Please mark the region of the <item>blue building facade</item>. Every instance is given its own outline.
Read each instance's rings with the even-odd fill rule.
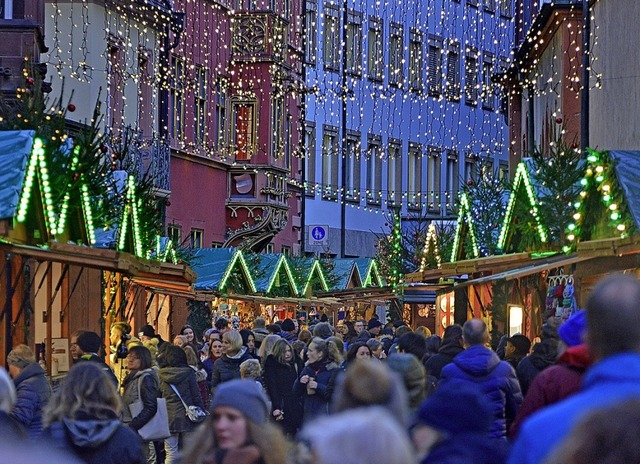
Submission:
[[[375,233],[385,228],[389,213],[399,209],[403,217],[424,216],[440,219],[451,218],[461,183],[472,180],[479,162],[508,175],[507,136],[504,99],[491,77],[508,67],[514,42],[513,0],[419,0],[412,2],[369,0],[307,0],[305,12],[306,57],[305,139],[306,153],[304,171],[306,190],[303,207],[305,224],[304,251],[349,256],[374,256]],[[329,227],[328,239],[315,242],[308,232],[317,225]]]

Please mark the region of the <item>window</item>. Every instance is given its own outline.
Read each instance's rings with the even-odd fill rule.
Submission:
[[[307,0],[305,19],[305,59],[307,64],[315,65],[316,60],[317,38],[317,4],[316,0]]]
[[[470,6],[475,7],[477,8],[478,4],[478,0],[467,0],[467,4]]]
[[[485,11],[492,13],[495,12],[496,8],[496,0],[484,0],[484,7]]]
[[[428,75],[428,83],[429,87],[428,91],[430,96],[440,97],[442,93],[442,40],[432,36],[430,36],[428,46],[428,65],[427,69]]]
[[[249,160],[254,152],[255,140],[255,102],[234,102],[232,108],[233,132],[234,136],[235,156],[237,161]]]
[[[494,93],[499,101],[500,109],[500,113],[506,115],[508,108],[508,97],[503,91],[502,86],[494,86]],[[507,59],[502,56],[499,60],[499,67],[500,73],[505,74],[509,66]]]
[[[223,243],[221,242],[212,241],[211,244],[211,248],[222,248]]]
[[[495,107],[495,97],[494,86],[492,80],[492,76],[494,71],[493,56],[485,53],[483,57],[482,80],[482,91],[483,109],[490,110],[492,111]]]
[[[113,37],[109,37],[109,46],[108,50],[109,54],[108,68],[107,73],[109,77],[107,90],[108,94],[109,121],[107,121],[107,125],[112,128],[120,128],[123,123],[124,101],[123,95],[124,93],[124,67],[125,53],[123,48],[117,39]]]
[[[322,157],[322,172],[323,194],[323,198],[328,199],[333,199],[337,198],[338,184],[338,128],[333,126],[325,126],[323,128]]]
[[[196,86],[194,95],[195,139],[196,143],[200,144],[204,144],[206,137],[207,109],[206,105],[207,99],[208,70],[201,66],[196,66]]]
[[[167,234],[168,238],[172,241],[174,245],[178,246],[181,245],[182,241],[182,235],[181,233],[182,229],[180,225],[174,224],[172,224],[167,226]]]
[[[468,153],[465,157],[464,180],[464,182],[468,184],[470,182],[475,183],[476,181],[475,161],[475,157],[472,153]]]
[[[274,158],[278,158],[284,154],[284,146],[283,127],[284,123],[283,119],[284,107],[284,101],[282,97],[276,97],[271,100],[271,156]]]
[[[473,106],[477,105],[478,97],[478,85],[477,81],[478,73],[477,68],[478,64],[477,51],[473,49],[467,51],[465,59],[465,103]]]
[[[316,136],[315,129],[316,131],[315,123],[311,122],[307,122],[305,126],[305,132],[307,155],[305,158],[305,172],[306,188],[305,193],[311,196],[315,196],[316,178]]]
[[[436,212],[440,210],[441,204],[440,196],[441,194],[441,150],[436,147],[429,147],[428,151],[427,166],[427,194],[428,210],[431,212]]]
[[[291,257],[291,247],[287,246],[282,246],[281,249],[281,253],[286,257]]]
[[[410,31],[409,54],[409,82],[410,90],[416,92],[421,92],[423,89],[423,34],[418,29],[412,28]]]
[[[384,62],[383,39],[383,24],[381,19],[376,17],[370,17],[369,20],[367,42],[368,42],[367,65],[368,78],[375,81],[382,81],[383,77]]]
[[[403,26],[392,22],[390,26],[389,43],[389,61],[388,76],[389,84],[395,86],[401,86],[404,77],[403,72],[403,58],[404,54],[403,37]]]
[[[367,171],[366,175],[367,203],[379,206],[381,198],[380,198],[382,187],[382,178],[381,137],[373,135],[369,135],[368,138],[367,156],[366,167]]]
[[[446,190],[448,197],[448,204],[453,205],[457,196],[458,188],[459,184],[458,161],[458,155],[457,151],[453,150],[447,150],[446,181]]]
[[[268,254],[270,254],[274,252],[274,245],[271,243],[270,243],[266,245],[264,252]]]
[[[348,20],[346,34],[346,70],[349,74],[360,77],[362,73],[362,13],[354,11],[350,11],[348,14]]]
[[[422,205],[422,197],[421,193],[422,189],[422,149],[420,144],[411,142],[409,144],[407,160],[408,164],[407,169],[407,181],[408,207],[414,209],[419,209]]]
[[[201,229],[192,228],[190,234],[190,244],[191,248],[202,248],[203,242],[203,237],[204,231]]]
[[[499,4],[499,7],[500,15],[506,17],[511,18],[512,16],[512,0],[498,0]]]
[[[285,118],[284,147],[285,165],[286,169],[291,167],[291,143],[292,121],[292,115],[288,114]]]
[[[153,128],[154,111],[153,104],[153,67],[150,60],[151,52],[140,48],[138,56],[138,70],[139,74],[138,89],[138,97],[139,101],[138,112],[139,112],[138,119],[139,128],[142,132],[143,136],[148,137],[152,136]]]
[[[171,137],[175,139],[181,139],[184,135],[184,92],[185,70],[185,66],[184,62],[181,58],[174,55],[172,61],[172,70],[170,82],[171,107],[170,130]]]
[[[401,141],[397,139],[390,139],[388,148],[387,159],[387,184],[388,202],[392,205],[400,205],[401,203],[403,190],[402,185],[402,158]]]
[[[216,84],[216,98],[215,107],[216,129],[216,149],[221,152],[226,146],[226,134],[225,130],[226,124],[226,112],[227,98],[226,94],[227,90],[226,80],[222,79],[219,79]]]
[[[499,164],[498,175],[500,180],[507,181],[509,178],[509,166],[507,162],[500,161]]]
[[[447,67],[446,96],[449,101],[459,101],[460,97],[460,60],[459,43],[451,43],[447,55]]]
[[[355,201],[359,201],[360,197],[361,181],[361,167],[360,163],[361,159],[360,153],[361,147],[360,133],[353,132],[347,135],[346,156],[347,171],[346,174],[346,183],[345,192],[347,200]]]
[[[340,30],[339,9],[326,3],[324,5],[324,18],[323,41],[323,56],[324,68],[333,71],[339,71],[340,67],[340,57],[341,43]]]

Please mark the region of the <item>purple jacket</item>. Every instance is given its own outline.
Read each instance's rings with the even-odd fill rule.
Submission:
[[[516,373],[511,365],[505,361],[501,361],[495,352],[481,345],[474,345],[457,355],[452,362],[443,368],[438,388],[456,388],[456,384],[463,384],[477,386],[491,403],[494,415],[490,431],[491,437],[506,438],[508,426],[514,419],[523,399]]]

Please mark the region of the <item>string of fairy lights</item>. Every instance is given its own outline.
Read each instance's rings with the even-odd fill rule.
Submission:
[[[232,96],[263,103],[276,95],[286,97],[285,112],[295,115],[293,107],[305,100],[306,120],[318,124],[339,121],[342,99],[347,98],[347,127],[361,136],[361,142],[354,154],[359,161],[374,157],[365,140],[370,133],[383,136],[375,155],[382,162],[387,162],[390,138],[400,138],[404,143],[401,150],[406,151],[408,140],[425,148],[419,154],[423,167],[428,164],[430,146],[443,148],[440,162],[446,162],[445,149],[459,155],[469,152],[489,156],[505,152],[507,141],[499,102],[499,89],[485,85],[481,75],[485,56],[495,72],[512,64],[510,51],[516,26],[511,18],[519,13],[501,14],[502,6],[511,2],[487,0],[478,2],[427,0],[416,2],[357,0],[347,2],[349,9],[361,13],[360,75],[348,75],[343,90],[340,73],[323,71],[323,55],[327,18],[325,8],[336,8],[339,45],[336,58],[340,63],[346,46],[342,42],[341,1],[316,1],[315,23],[308,25],[317,34],[316,65],[307,65],[306,81],[289,84],[274,78],[281,71],[278,66],[259,63],[231,59],[233,32],[245,10],[245,4],[232,5],[224,1],[202,2],[186,0],[175,2],[174,11],[184,11],[188,31],[173,52],[185,63],[180,82],[170,82],[174,68],[159,59],[166,33],[159,25],[168,23],[167,13],[149,3],[135,3],[139,17],[126,13],[126,4],[106,3],[101,9],[88,2],[51,2],[47,7],[50,48],[46,59],[55,69],[58,78],[89,84],[105,84],[107,95],[122,97],[121,120],[131,122],[131,107],[135,105],[135,117],[139,117],[136,101],[128,89],[143,80],[143,72],[138,65],[138,53],[143,53],[152,64],[150,83],[179,87],[183,101],[189,100],[205,86],[206,101],[204,142],[196,142],[186,137],[177,140],[179,149],[233,165],[241,165],[235,161],[229,102]],[[398,192],[385,186],[375,189],[344,186],[319,179],[302,179],[292,163],[290,174],[269,173],[281,181],[354,208],[376,213],[382,212],[380,205],[395,205],[398,197],[411,206],[433,208],[452,205],[458,192],[442,179],[442,188]],[[387,49],[370,64],[366,42],[372,16],[382,20],[383,44],[388,40],[391,23],[401,26],[402,38],[399,61],[402,70],[397,87],[388,84],[391,65]],[[279,16],[290,19],[286,31],[289,65],[299,67],[304,44],[302,2],[272,2]],[[512,63],[526,71],[523,84],[537,96],[557,95],[567,71],[552,67],[552,75],[545,74],[543,62],[525,69],[525,63]],[[556,26],[564,27],[575,55],[570,61],[569,77],[577,98],[579,91],[581,31],[559,15]],[[442,91],[436,96],[429,93],[429,49],[433,37],[441,39],[440,48]],[[302,121],[294,120],[295,130],[289,132],[291,157],[300,159],[312,155],[302,143]],[[421,64],[422,91],[411,91],[411,61]],[[273,131],[266,137],[257,136],[253,156],[268,155]],[[597,56],[591,53],[592,87],[600,87],[602,75],[597,72]],[[468,75],[476,78],[475,88],[467,88],[467,59],[475,55],[475,71]],[[448,59],[457,52],[458,75],[447,74]],[[597,48],[598,19],[592,15],[592,47]],[[266,123],[271,131],[270,122],[256,117],[254,134],[261,134]],[[370,68],[382,69],[383,81],[366,78]],[[273,7],[266,1],[256,1],[252,11],[268,11]],[[448,97],[449,78],[456,80],[457,98]],[[564,49],[553,40],[549,45],[555,60]],[[114,43],[123,49],[121,59],[112,60],[111,49]],[[223,117],[226,136],[219,141],[216,129]],[[159,104],[158,86],[154,85],[150,108]],[[467,91],[476,91],[475,104],[466,105]],[[219,92],[225,92],[227,107],[218,109]],[[190,115],[178,114],[179,124],[190,125]],[[526,37],[537,45],[547,42],[547,37]],[[313,155],[319,159],[325,155],[319,142]],[[204,84],[197,79],[198,69],[206,69]],[[102,30],[103,44],[96,44],[96,29]],[[481,106],[491,98],[493,107],[485,111]],[[582,13],[578,6],[569,13],[576,17]],[[108,79],[107,73],[122,76],[119,80]],[[100,51],[100,62],[94,58],[96,49]],[[108,97],[105,114],[111,115]]]

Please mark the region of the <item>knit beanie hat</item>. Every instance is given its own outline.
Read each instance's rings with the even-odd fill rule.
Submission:
[[[373,318],[369,320],[367,326],[367,330],[370,330],[377,327],[381,327],[382,325],[382,324],[378,319],[374,318]]]
[[[288,332],[294,331],[295,329],[295,325],[293,321],[289,318],[287,318],[282,321],[280,325],[283,331]]]
[[[424,401],[417,412],[416,423],[423,423],[436,429],[453,434],[473,431],[486,432],[490,429],[493,415],[492,409],[478,387],[468,386],[457,382],[454,388],[439,388]]]
[[[586,311],[580,310],[570,317],[559,327],[558,332],[561,339],[570,347],[579,345],[583,343],[582,336],[586,328]]]
[[[139,334],[140,338],[141,336],[154,337],[155,335],[155,331],[152,325],[146,324],[141,327]]]
[[[263,392],[254,380],[243,380],[237,379],[220,384],[216,389],[211,405],[210,409],[213,410],[217,407],[222,406],[230,407],[238,410],[248,419],[257,424],[262,424],[266,422],[269,413],[267,400]]]

